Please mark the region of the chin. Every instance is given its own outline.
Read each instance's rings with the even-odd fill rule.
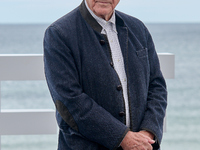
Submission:
[[[112,16],[111,15],[113,11],[109,9],[103,9],[97,10],[99,9],[96,10],[94,9],[95,14],[100,17],[104,19],[108,16]]]

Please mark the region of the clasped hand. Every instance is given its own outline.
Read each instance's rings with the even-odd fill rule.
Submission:
[[[154,144],[155,142],[155,141],[151,139],[153,139],[153,135],[147,132],[148,131],[144,131],[136,132],[128,131],[128,132],[123,140],[121,144],[121,146],[123,149],[124,150],[152,150],[153,148],[151,144]]]

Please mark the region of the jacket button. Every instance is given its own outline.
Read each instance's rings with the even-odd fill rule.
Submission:
[[[100,40],[100,44],[103,45],[105,44],[105,41],[104,40]]]
[[[117,88],[118,91],[121,91],[122,89],[122,85],[118,85]]]
[[[125,116],[125,114],[122,110],[119,114],[120,118],[121,117]]]

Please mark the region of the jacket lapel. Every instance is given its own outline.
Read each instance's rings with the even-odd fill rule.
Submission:
[[[128,28],[124,25],[124,21],[116,14],[116,24],[118,35],[118,37],[120,45],[124,60],[126,74],[128,74],[128,65],[127,67],[128,63]]]
[[[80,12],[85,21],[96,31],[100,33],[101,33],[102,29],[102,28],[99,24],[92,16],[87,9],[85,5],[85,4],[84,0],[83,1],[79,7]]]

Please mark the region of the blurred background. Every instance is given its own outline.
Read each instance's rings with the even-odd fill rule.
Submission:
[[[170,0],[166,1],[158,0],[145,0],[141,1],[131,0],[121,0],[116,9],[138,18],[144,22],[152,35],[158,53],[171,53],[175,54],[175,79],[166,79],[169,93],[168,97],[167,120],[167,131],[164,133],[161,148],[163,150],[184,150],[199,149],[200,145],[200,14],[200,0]],[[79,5],[82,0],[0,0],[0,54],[43,54],[43,38],[45,30],[50,24],[70,11]],[[3,81],[1,84],[1,109],[47,109],[45,108],[55,109],[49,93],[45,81]],[[1,136],[1,150],[55,150],[57,147],[57,135],[29,135],[25,136]]]

